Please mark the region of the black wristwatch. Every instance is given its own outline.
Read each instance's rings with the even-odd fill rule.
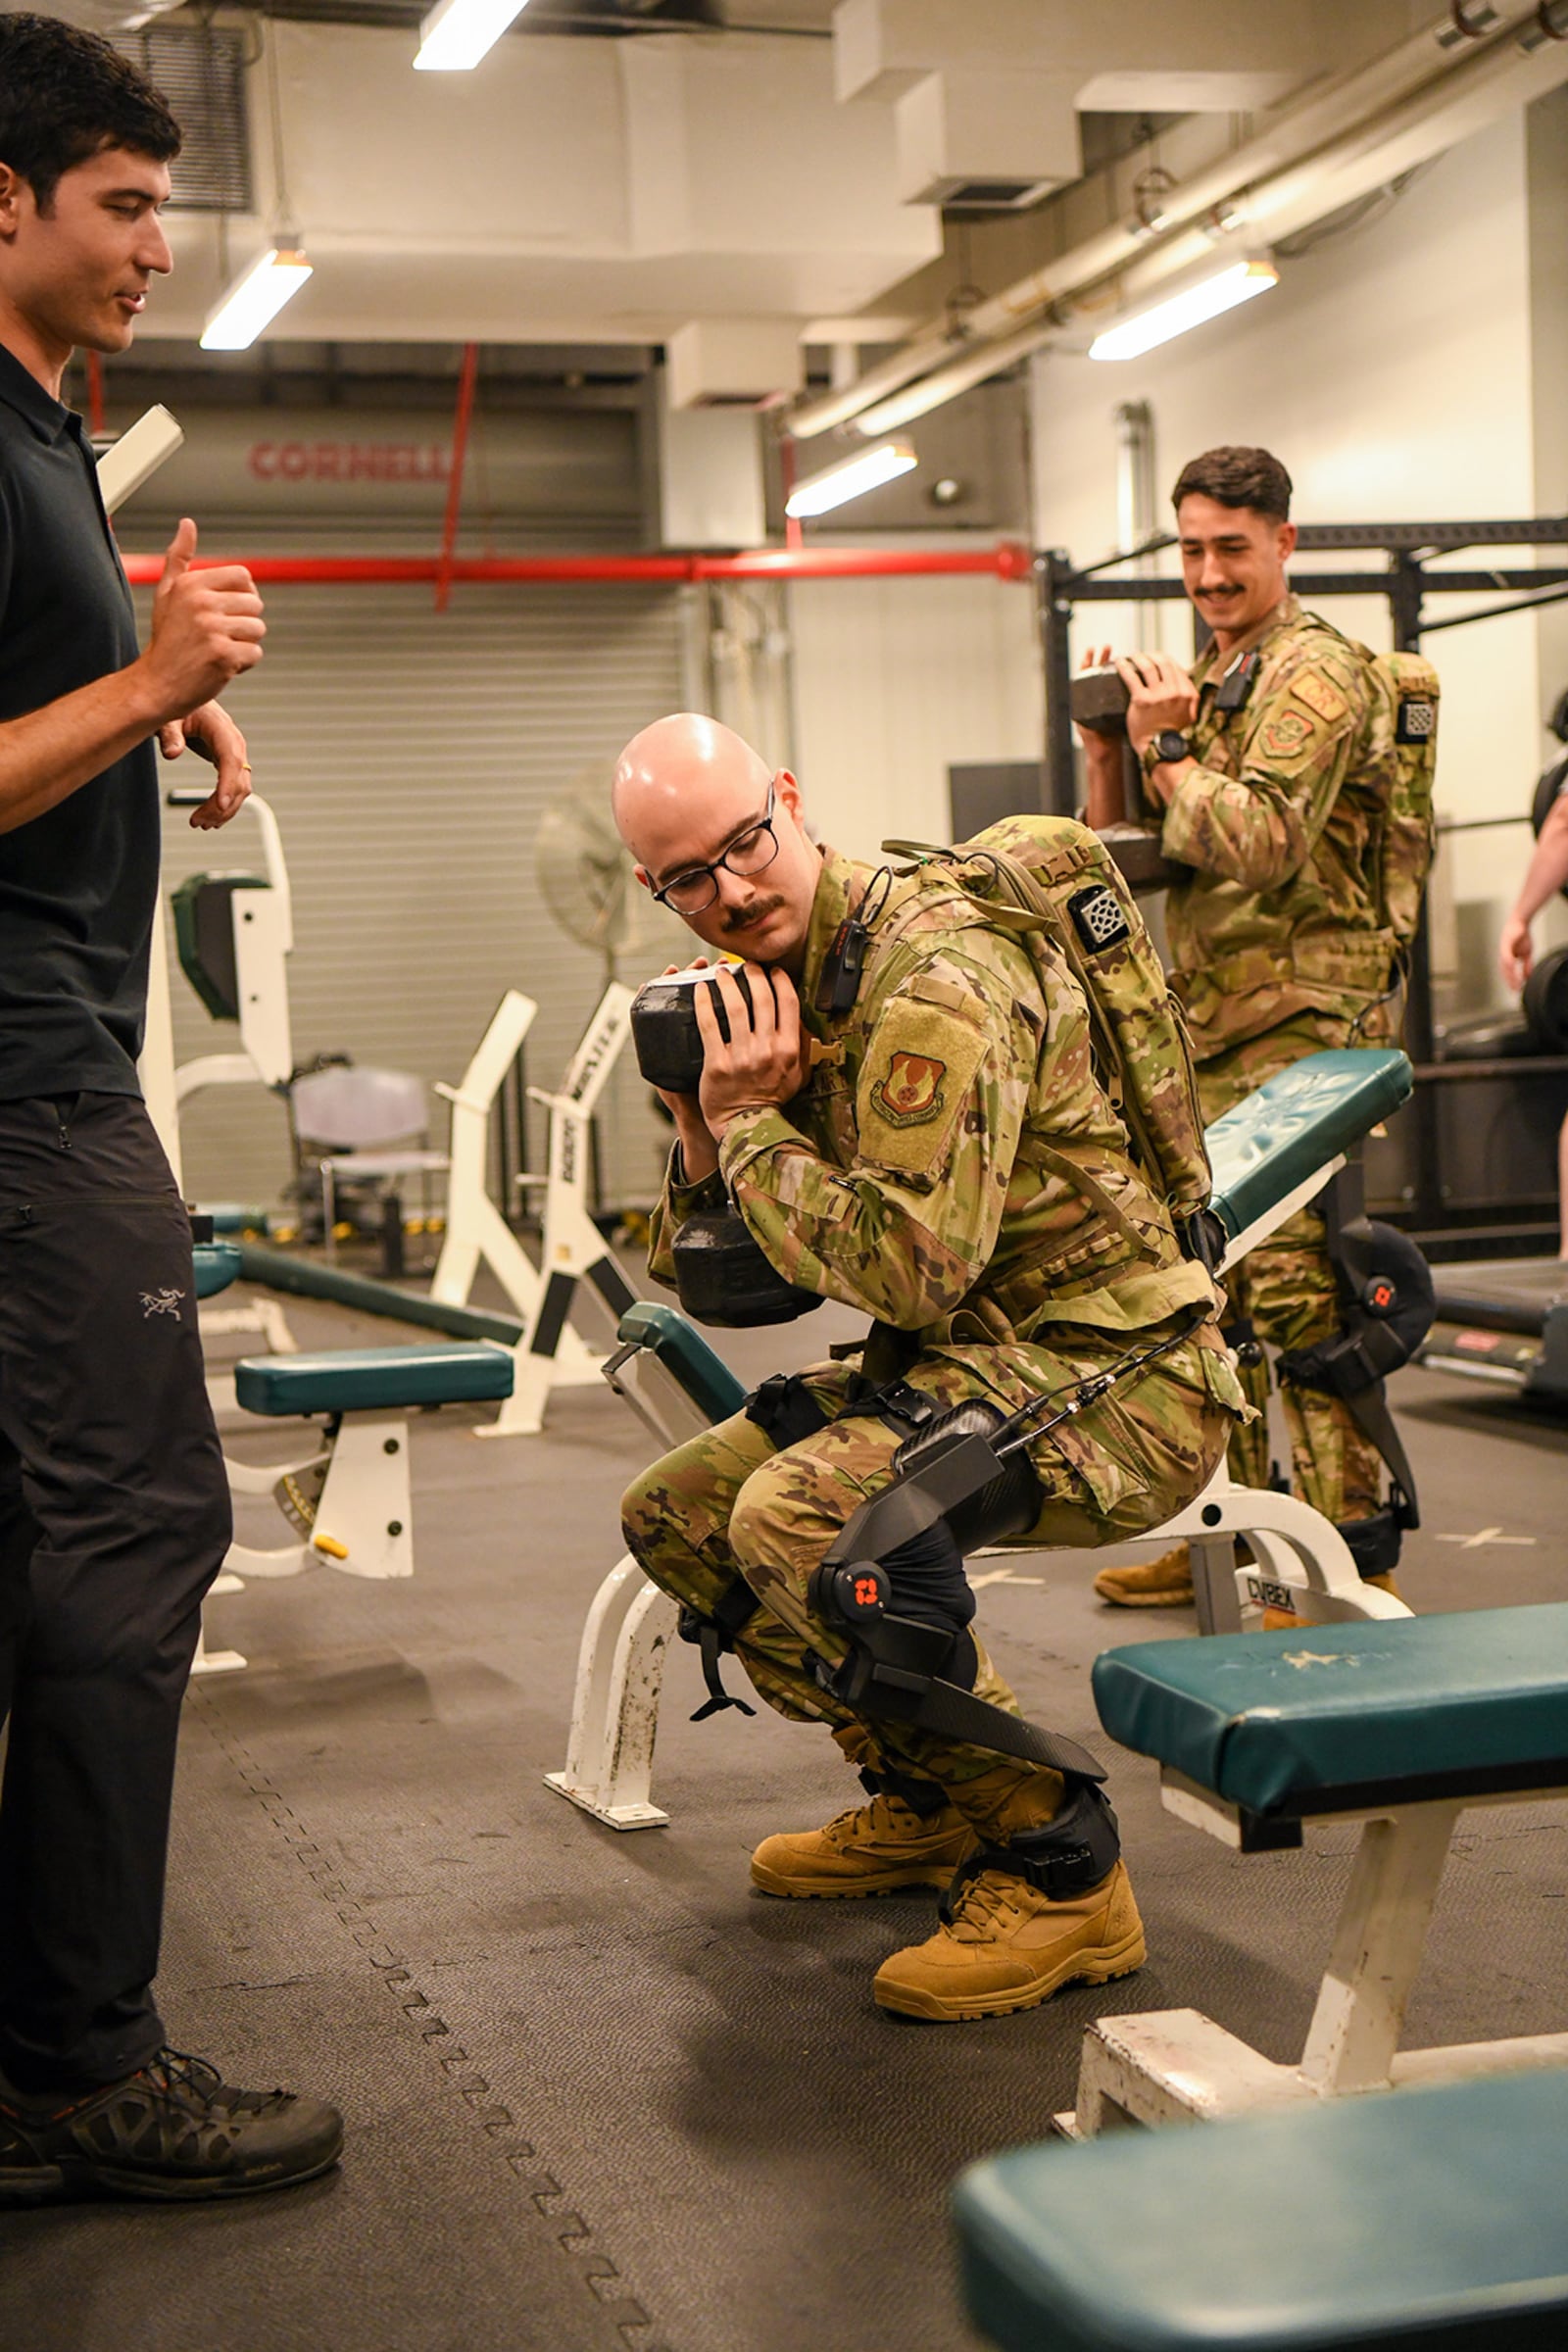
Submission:
[[[1143,753],[1143,763],[1146,773],[1158,764],[1180,761],[1192,756],[1192,748],[1187,736],[1178,730],[1162,729],[1152,740]]]

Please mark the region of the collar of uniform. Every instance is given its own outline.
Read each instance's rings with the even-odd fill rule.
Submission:
[[[831,1022],[815,1012],[816,991],[827,956],[840,927],[864,895],[872,870],[823,845],[822,870],[814,896],[806,942],[799,993],[808,1027],[814,1034],[825,1034]]]
[[[53,444],[75,421],[72,411],[48,393],[9,348],[0,342],[0,399],[24,418],[40,440]]]
[[[1290,625],[1300,617],[1301,607],[1298,598],[1289,591],[1285,598],[1274,608],[1245,636],[1231,645],[1224,658],[1223,668],[1227,669],[1236,659],[1255,649],[1277,630]],[[1200,687],[1222,672],[1217,665],[1212,642],[1196,662],[1191,673],[1195,682]]]

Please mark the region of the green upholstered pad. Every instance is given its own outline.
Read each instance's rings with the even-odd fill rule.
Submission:
[[[1107,1650],[1093,1667],[1093,1690],[1104,1730],[1121,1744],[1156,1758],[1222,1798],[1258,1814],[1296,1815],[1354,1805],[1357,1791],[1407,1789],[1410,1797],[1452,1789],[1568,1786],[1568,1602],[1382,1621],[1303,1626],[1299,1632],[1163,1641]]]
[[[316,1352],[243,1359],[235,1368],[235,1398],[245,1410],[271,1416],[380,1410],[504,1398],[513,1393],[514,1367],[510,1352],[487,1342]]]
[[[747,1389],[680,1310],[665,1304],[643,1300],[626,1309],[618,1324],[618,1337],[623,1344],[639,1346],[651,1351],[711,1421],[718,1422],[739,1411],[746,1398]]]
[[[959,2180],[955,2198],[967,2308],[983,2333],[1005,2352],[1302,2352],[1384,2345],[1404,2352],[1558,2352],[1568,2338],[1568,2072],[1557,2070],[1381,2095],[1337,2099],[1253,2120],[1120,2132],[1088,2143],[1032,2146],[974,2167]]]
[[[197,1298],[202,1298],[213,1296],[228,1287],[239,1276],[241,1261],[239,1250],[231,1244],[213,1243],[196,1245],[193,1251]]]
[[[1232,1240],[1326,1162],[1348,1151],[1405,1101],[1413,1086],[1412,1067],[1403,1053],[1391,1049],[1331,1050],[1307,1056],[1268,1081],[1205,1131],[1215,1186],[1211,1204]]]

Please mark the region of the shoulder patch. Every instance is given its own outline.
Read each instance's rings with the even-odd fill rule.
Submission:
[[[1306,668],[1289,681],[1289,692],[1326,722],[1334,723],[1348,711],[1348,705],[1345,697],[1331,680],[1315,669]]]
[[[1310,741],[1316,730],[1314,722],[1297,710],[1286,709],[1266,721],[1260,731],[1260,747],[1265,757],[1278,759],[1292,757]]]
[[[894,998],[878,1021],[860,1074],[858,1108],[858,1147],[861,1158],[896,1173],[928,1176],[943,1160],[986,1050],[986,1035],[974,1022],[910,996]]]

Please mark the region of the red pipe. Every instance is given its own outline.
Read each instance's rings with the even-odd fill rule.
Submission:
[[[570,555],[450,561],[445,575],[453,582],[502,584],[551,583],[564,584],[661,582],[689,583],[711,579],[789,579],[979,575],[1019,582],[1030,577],[1034,560],[1024,543],[1004,540],[989,548],[950,551],[849,548],[761,549],[725,557],[676,553],[639,556]],[[444,570],[440,559],[260,557],[246,563],[255,582],[264,585],[407,585],[440,581]],[[162,576],[163,557],[127,555],[122,561],[131,585],[155,585]],[[247,560],[225,556],[197,558],[197,566]]]
[[[449,601],[461,505],[465,461],[475,391],[478,351],[476,342],[465,343],[455,415],[450,479],[445,511],[439,564],[437,572],[434,602],[437,612],[445,611]]]

